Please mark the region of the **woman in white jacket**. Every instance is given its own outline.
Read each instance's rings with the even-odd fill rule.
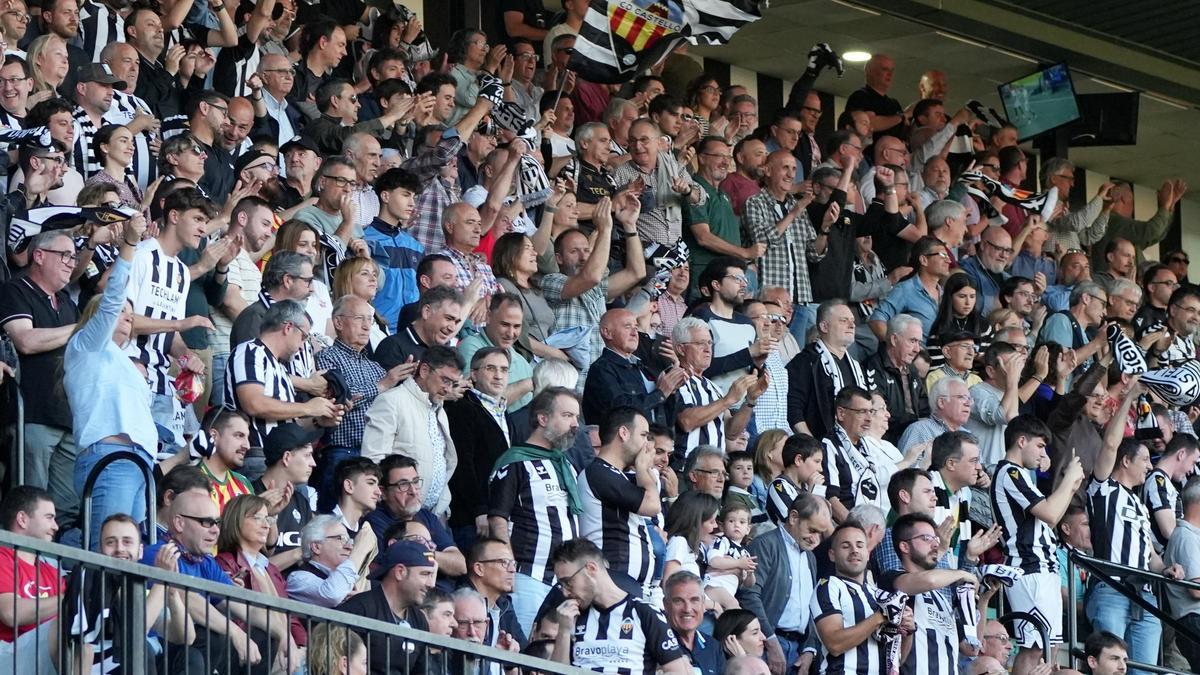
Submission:
[[[422,506],[441,518],[448,515],[451,496],[446,486],[457,465],[457,458],[442,401],[451,396],[461,396],[462,361],[454,350],[443,346],[434,346],[427,349],[414,376],[378,396],[367,412],[362,444],[362,455],[377,462],[391,454],[402,454],[415,460],[423,486],[424,500]]]

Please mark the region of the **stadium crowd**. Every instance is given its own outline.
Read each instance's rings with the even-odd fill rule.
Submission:
[[[965,104],[958,110],[943,72],[893,88],[894,60],[876,53],[831,131],[817,133],[827,106],[814,85],[841,62],[827,45],[815,45],[784,109],[763,111],[745,89],[718,81],[681,53],[619,86],[590,82],[568,68],[589,1],[502,0],[497,35],[466,28],[435,45],[403,4],[364,2],[226,1],[0,0],[0,142],[7,143],[0,327],[24,406],[21,472],[10,462],[0,527],[188,575],[602,672],[1045,675],[1062,669],[1065,616],[1078,614],[1090,673],[1125,674],[1128,660],[1200,671],[1200,647],[1116,590],[1119,580],[1088,574],[1067,597],[1068,551],[1180,579],[1200,579],[1200,491],[1195,406],[1153,393],[1125,363],[1140,356],[1157,373],[1195,362],[1200,299],[1184,250],[1144,259],[1164,237],[1187,184],[1166,180],[1150,220],[1134,220],[1132,185],[1115,179],[1078,195],[1075,165],[1059,157],[1041,163],[1037,206],[1006,197],[1037,171],[1010,124],[990,124]],[[308,673],[465,672],[454,658],[229,602],[185,603],[187,592],[147,588],[147,625],[157,673]],[[96,628],[120,620],[113,591],[25,552],[0,547],[0,672],[54,672],[52,655],[68,651],[94,673],[142,673]],[[1200,601],[1191,590],[1132,587],[1191,631],[1200,630]],[[156,522],[149,522],[143,469],[123,459],[98,472],[86,524],[79,497],[92,469],[115,452],[133,452],[156,476]],[[998,597],[1039,621],[997,622]]]

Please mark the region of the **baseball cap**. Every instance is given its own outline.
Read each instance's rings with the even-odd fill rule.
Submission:
[[[415,542],[401,540],[390,545],[377,560],[377,567],[368,577],[374,580],[382,579],[394,566],[403,565],[407,567],[436,567],[434,552]]]
[[[942,333],[939,337],[942,345],[945,346],[955,343],[966,341],[970,341],[977,344],[977,337],[972,331],[957,330],[953,330]]]
[[[126,84],[124,81],[114,75],[108,65],[104,64],[91,63],[80,66],[76,70],[76,80],[80,83],[87,83],[92,82],[112,85],[118,88],[124,88]]]
[[[263,442],[263,452],[267,466],[273,465],[279,461],[285,453],[305,445],[310,444],[320,438],[323,432],[319,430],[310,431],[293,422],[285,422],[279,424],[269,432]]]
[[[249,150],[240,155],[235,162],[234,167],[235,174],[238,174],[248,166],[259,159],[266,158],[274,158],[269,154],[260,150]]]
[[[279,149],[280,153],[284,154],[293,149],[301,148],[309,150],[319,155],[320,152],[316,143],[311,137],[304,135],[297,135],[282,145]]]

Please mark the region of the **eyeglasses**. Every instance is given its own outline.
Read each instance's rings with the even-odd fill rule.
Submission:
[[[204,517],[200,517],[184,514],[177,514],[184,518],[195,522],[205,529],[210,529],[219,525],[220,521],[218,518]]]
[[[1072,175],[1057,174],[1052,176],[1052,178],[1056,178],[1064,180],[1071,183],[1075,182],[1075,177]]]
[[[265,162],[246,167],[244,170],[250,171],[258,169],[262,169],[267,171],[270,173],[274,173],[278,171],[278,165],[272,161]]]
[[[277,68],[275,69],[265,69],[261,72],[265,74],[294,75],[294,71],[289,68]]]
[[[507,570],[509,569],[514,570],[517,568],[517,564],[515,560],[507,558],[499,558],[495,559],[478,560],[477,562],[484,564],[490,564],[494,563],[499,565]]]
[[[371,324],[375,318],[370,315],[344,315],[335,315],[335,318],[339,318],[347,320],[355,321],[361,324]]]
[[[564,578],[560,579],[559,583],[561,587],[567,587],[576,576],[586,567],[586,563],[581,565],[576,570],[576,571]]]
[[[712,348],[714,343],[710,340],[706,341],[697,341],[693,342],[681,343],[683,345],[692,345],[697,346],[703,348]]]
[[[28,78],[21,76],[5,78],[0,78],[0,85],[9,86],[16,86],[30,78]]]
[[[1105,297],[1092,294],[1086,294],[1087,296],[1099,301],[1100,303],[1107,304],[1109,300]]]
[[[765,317],[773,323],[786,323],[788,319],[784,316],[779,314],[767,314]]]
[[[1168,286],[1172,288],[1176,288],[1180,286],[1180,284],[1174,281],[1153,281],[1147,284],[1151,286],[1156,285],[1164,285]]]
[[[1011,643],[1011,637],[1005,634],[992,634],[982,636],[986,639],[996,640],[1002,643]]]
[[[325,537],[324,540],[331,541],[336,541],[344,545],[350,542],[353,539],[347,534],[339,534]]]
[[[1000,164],[994,164],[986,163],[981,165],[980,164],[981,168],[987,168],[997,172],[1000,171]]]
[[[202,156],[206,155],[206,151],[198,144],[194,144],[189,148],[194,154],[198,156]]]
[[[729,278],[734,280],[741,284],[748,285],[748,278],[744,275],[738,275],[728,274],[721,278],[725,279]]]
[[[1167,261],[1169,265],[1170,264],[1181,264],[1188,265],[1190,264],[1190,260],[1186,258],[1173,257]]]
[[[525,52],[514,55],[514,60],[528,60],[532,59],[535,63],[539,61],[539,58],[537,54],[532,52]]]
[[[839,406],[841,409],[853,414],[859,415],[864,414],[871,413],[873,409],[867,408],[851,408],[844,406]]]
[[[939,540],[936,535],[926,534],[919,534],[909,538],[907,541],[921,541],[925,543],[937,543]]]
[[[327,175],[322,177],[333,182],[340,187],[351,188],[357,187],[357,183],[354,179],[341,176],[333,176]]]
[[[461,628],[465,628],[469,627],[474,628],[485,629],[489,623],[488,620],[479,620],[457,619],[456,620],[457,625]]]
[[[920,255],[926,257],[939,257],[948,260],[950,256],[947,252],[943,251],[932,252]]]
[[[822,115],[822,109],[814,107],[808,106],[803,106],[799,109],[803,112],[811,113],[817,115]]]
[[[998,253],[1010,256],[1014,253],[1014,249],[1011,247],[1001,247],[994,243],[989,241],[984,240],[983,243],[994,249]]]
[[[309,339],[310,335],[309,331],[307,331],[294,322],[289,322],[289,324],[297,330],[302,335],[302,339],[306,341]],[[307,279],[311,282],[312,276]]]
[[[277,520],[276,516],[267,515],[265,516],[254,515],[247,518],[255,521],[260,524],[275,524]]]
[[[34,155],[44,161],[52,162],[59,164],[66,164],[66,159],[64,155],[48,155]]]
[[[403,480],[386,484],[385,487],[390,488],[394,488],[402,492],[406,492],[410,490],[417,490],[422,486],[423,480],[420,478],[410,480]]]
[[[52,249],[37,249],[48,254],[57,254],[63,264],[74,264],[76,261],[77,252],[73,250],[68,251]]]
[[[213,104],[208,104],[210,108],[213,108],[220,111],[223,116],[228,117],[228,106],[225,106]]]
[[[726,471],[715,469],[704,469],[696,468],[692,471],[708,475],[724,475]]]

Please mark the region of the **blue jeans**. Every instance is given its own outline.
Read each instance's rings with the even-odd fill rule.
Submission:
[[[1090,590],[1086,602],[1086,613],[1094,631],[1108,631],[1126,640],[1129,646],[1129,658],[1140,663],[1155,664],[1159,663],[1159,648],[1162,630],[1160,620],[1106,584],[1099,583]],[[1142,591],[1142,598],[1157,607],[1157,602],[1153,593]],[[1130,675],[1151,675],[1147,672],[1129,668]]]
[[[337,503],[338,487],[334,484],[334,480],[337,466],[343,460],[360,456],[360,451],[354,448],[334,446],[322,448],[321,458],[309,482],[310,486],[315,485],[318,492],[318,508],[320,513],[329,513]],[[382,537],[383,532],[375,533]]]
[[[807,344],[806,335],[816,322],[816,309],[819,305],[810,303],[811,304],[793,304],[793,318],[788,330],[790,331],[802,350]]]
[[[90,521],[87,525],[90,533],[89,546],[94,550],[98,549],[101,525],[106,518],[117,513],[125,513],[141,524],[146,518],[147,487],[142,470],[131,461],[121,460],[106,466],[95,482],[91,497],[92,508]],[[74,485],[77,492],[82,494],[85,483],[92,470],[105,456],[120,451],[136,451],[148,466],[152,466],[152,459],[141,447],[114,443],[96,442],[80,452],[74,470]]]
[[[517,573],[514,579],[514,589],[511,595],[513,609],[515,613],[520,626],[526,635],[530,634],[539,609],[550,591],[551,587],[525,574]]]
[[[214,353],[212,358],[211,373],[211,389],[209,397],[209,404],[213,407],[222,407],[224,399],[225,370],[230,352],[225,353]]]
[[[785,673],[791,673],[795,671],[791,666],[796,662],[801,654],[803,644],[786,638],[781,635],[776,634],[776,638],[781,648],[783,654],[785,667]]]

